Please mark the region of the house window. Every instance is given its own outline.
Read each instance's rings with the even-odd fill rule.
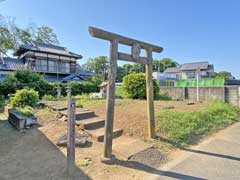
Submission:
[[[36,69],[37,71],[46,72],[47,70],[47,59],[43,58],[37,58],[36,61]]]
[[[55,63],[56,65],[55,61],[49,60],[48,63],[48,71],[51,72],[56,72],[56,67]]]
[[[70,73],[70,63],[66,62],[59,62],[59,72],[64,73]]]
[[[186,72],[187,79],[188,78],[195,78],[195,72]]]

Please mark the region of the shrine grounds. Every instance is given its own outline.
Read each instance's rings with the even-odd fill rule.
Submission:
[[[89,142],[87,146],[81,148],[76,146],[76,172],[73,178],[77,179],[145,179],[150,175],[156,173],[158,167],[162,166],[170,160],[175,159],[178,155],[178,149],[197,144],[203,139],[224,128],[238,121],[238,116],[239,110],[232,106],[215,100],[204,102],[174,101],[155,101],[156,138],[151,140],[147,139],[147,123],[146,100],[117,99],[115,103],[115,119],[114,126],[117,128],[122,128],[125,135],[141,139],[148,143],[152,144],[159,153],[156,154],[155,151],[149,151],[143,152],[127,161],[122,159],[117,154],[112,164],[101,163],[103,148],[102,143],[96,142],[89,137]],[[7,117],[2,113],[0,117],[0,179],[48,179],[65,179],[66,161],[66,147],[60,147],[56,146],[57,139],[67,131],[67,123],[57,119],[56,112],[45,107],[43,108],[36,108],[34,111],[38,118],[39,125],[21,132],[16,131],[7,121]],[[94,111],[100,117],[105,117],[105,100],[92,100],[80,98],[81,103],[83,107]],[[75,130],[81,132],[80,128]],[[67,103],[62,100],[62,104]]]

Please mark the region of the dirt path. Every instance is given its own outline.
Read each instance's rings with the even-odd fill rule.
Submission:
[[[61,135],[65,133],[66,124],[63,122],[54,120],[54,115],[50,113],[47,117],[45,113],[44,117],[40,115],[39,122],[40,120],[41,127],[30,129],[23,133],[19,132],[12,128],[8,121],[4,120],[0,120],[0,179],[4,180],[61,180],[66,179],[65,173],[66,169],[66,148],[62,147],[60,148],[55,145],[56,139]],[[150,167],[136,161],[125,161],[116,156],[115,161],[110,164],[102,163],[101,161],[103,146],[101,143],[95,143],[95,142],[84,148],[76,148],[76,171],[74,179],[77,180],[85,180],[89,179],[104,180],[112,179],[121,180],[126,180],[130,179],[141,180],[145,179],[155,168]]]
[[[6,120],[1,120],[0,123],[0,173],[0,179],[3,180],[45,180],[49,179],[54,180],[62,180],[66,179],[65,170],[66,158],[63,153],[56,148],[41,132],[36,129],[27,130],[26,134],[17,131],[10,126]],[[81,179],[86,180],[91,178],[86,175],[78,168],[76,168],[76,173],[74,179]]]

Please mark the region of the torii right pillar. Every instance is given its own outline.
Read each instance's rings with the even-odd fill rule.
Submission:
[[[147,106],[148,124],[148,134],[149,138],[154,138],[155,136],[155,128],[154,111],[154,100],[153,89],[152,72],[152,50],[151,48],[147,50],[146,51],[146,56],[148,60],[148,63],[146,65],[146,88]]]

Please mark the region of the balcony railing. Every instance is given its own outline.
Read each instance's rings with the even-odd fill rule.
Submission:
[[[34,70],[38,72],[53,73],[61,73],[68,74],[76,71],[74,70],[76,69],[71,68],[67,68],[61,67],[58,68],[54,66],[47,66],[43,65],[39,66],[39,65],[35,67],[32,67],[32,70]]]

